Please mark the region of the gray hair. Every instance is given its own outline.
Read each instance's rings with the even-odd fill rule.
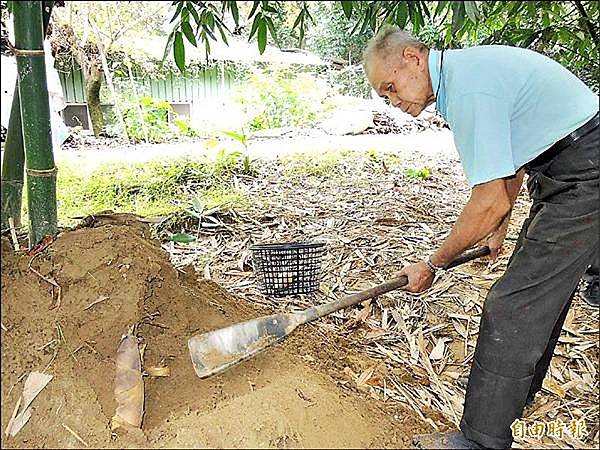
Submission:
[[[401,53],[404,48],[411,46],[415,47],[421,50],[427,49],[428,47],[409,33],[394,26],[390,26],[382,29],[369,41],[363,53],[363,63],[365,71],[368,73],[368,66],[369,62],[373,56],[377,55],[385,58],[393,52]]]

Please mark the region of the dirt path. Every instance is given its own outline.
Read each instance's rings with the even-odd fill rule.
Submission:
[[[338,150],[363,151],[375,149],[379,152],[394,152],[399,155],[420,153],[426,155],[446,154],[456,156],[451,132],[445,129],[436,131],[428,130],[420,133],[405,135],[388,134],[384,135],[329,136],[268,138],[250,140],[249,153],[253,158],[271,159],[297,152],[333,151]],[[160,144],[141,144],[124,146],[114,145],[106,145],[86,146],[82,149],[64,148],[55,154],[58,163],[67,162],[90,169],[104,163],[117,162],[128,164],[141,163],[166,157],[170,158],[199,157],[207,153],[204,139],[193,142]],[[235,150],[243,150],[240,144],[232,140],[224,140],[228,149]]]
[[[413,433],[429,429],[406,410],[372,398],[357,386],[354,375],[377,363],[345,346],[341,339],[308,326],[283,344],[218,376],[201,381],[193,372],[186,345],[188,336],[263,314],[264,310],[235,298],[215,284],[202,278],[189,269],[179,273],[170,265],[158,242],[151,239],[148,228],[127,215],[121,215],[90,227],[66,232],[30,264],[45,277],[51,277],[63,288],[59,307],[49,310],[52,299],[49,284],[27,268],[32,258],[22,255],[14,255],[5,239],[2,244],[2,321],[7,330],[2,332],[2,425],[4,431],[23,386],[23,376],[36,369],[55,376],[34,402],[32,418],[14,438],[3,440],[3,447],[56,448],[80,448],[81,444],[66,428],[73,430],[91,447],[408,447]],[[142,431],[110,431],[110,421],[116,406],[113,397],[114,358],[121,337],[132,324],[137,324],[137,335],[144,346],[143,367],[168,366],[172,376],[164,378],[145,377],[145,413]]]

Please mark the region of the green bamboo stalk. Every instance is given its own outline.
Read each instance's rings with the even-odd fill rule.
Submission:
[[[24,182],[23,178],[25,162],[24,161],[25,157],[24,153],[19,94],[17,83],[16,81],[11,108],[2,164],[1,187],[1,229],[4,230],[9,227],[9,218],[13,219],[15,228],[21,227],[21,216],[22,194]],[[43,28],[47,30],[54,3],[51,1],[42,2],[43,6]]]
[[[50,114],[43,46],[42,1],[23,1],[14,3],[14,22],[19,92],[21,103],[21,116],[26,163],[28,198],[29,228],[29,238],[30,246],[34,245],[46,235],[56,235],[57,229],[56,168],[54,162],[50,124]]]
[[[1,188],[1,226],[2,230],[9,228],[9,218],[13,219],[15,228],[21,227],[21,211],[23,184],[24,160],[24,154],[21,123],[19,94],[17,84],[15,87],[7,132],[2,163]]]

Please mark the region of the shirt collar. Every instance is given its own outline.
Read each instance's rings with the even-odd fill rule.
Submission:
[[[436,110],[441,113],[445,119],[445,82],[444,84],[445,73],[444,72],[440,78],[440,69],[441,51],[437,50],[431,49],[429,53],[428,64],[433,93],[439,92],[436,101]],[[441,82],[441,85],[438,92],[438,86]],[[446,60],[448,55],[446,54],[444,59]]]

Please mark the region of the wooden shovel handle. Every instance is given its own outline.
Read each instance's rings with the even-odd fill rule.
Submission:
[[[490,255],[490,249],[487,245],[479,248],[466,252],[459,256],[443,268],[446,269],[450,269],[469,261],[486,256]]]
[[[302,317],[301,323],[307,323],[337,311],[357,304],[366,300],[371,299],[383,294],[400,288],[408,284],[408,278],[404,275],[402,275],[368,289],[346,296],[339,300],[309,308],[301,313]],[[449,269],[469,261],[488,255],[490,251],[489,247],[486,246],[470,251],[464,253],[447,265],[444,269]]]

